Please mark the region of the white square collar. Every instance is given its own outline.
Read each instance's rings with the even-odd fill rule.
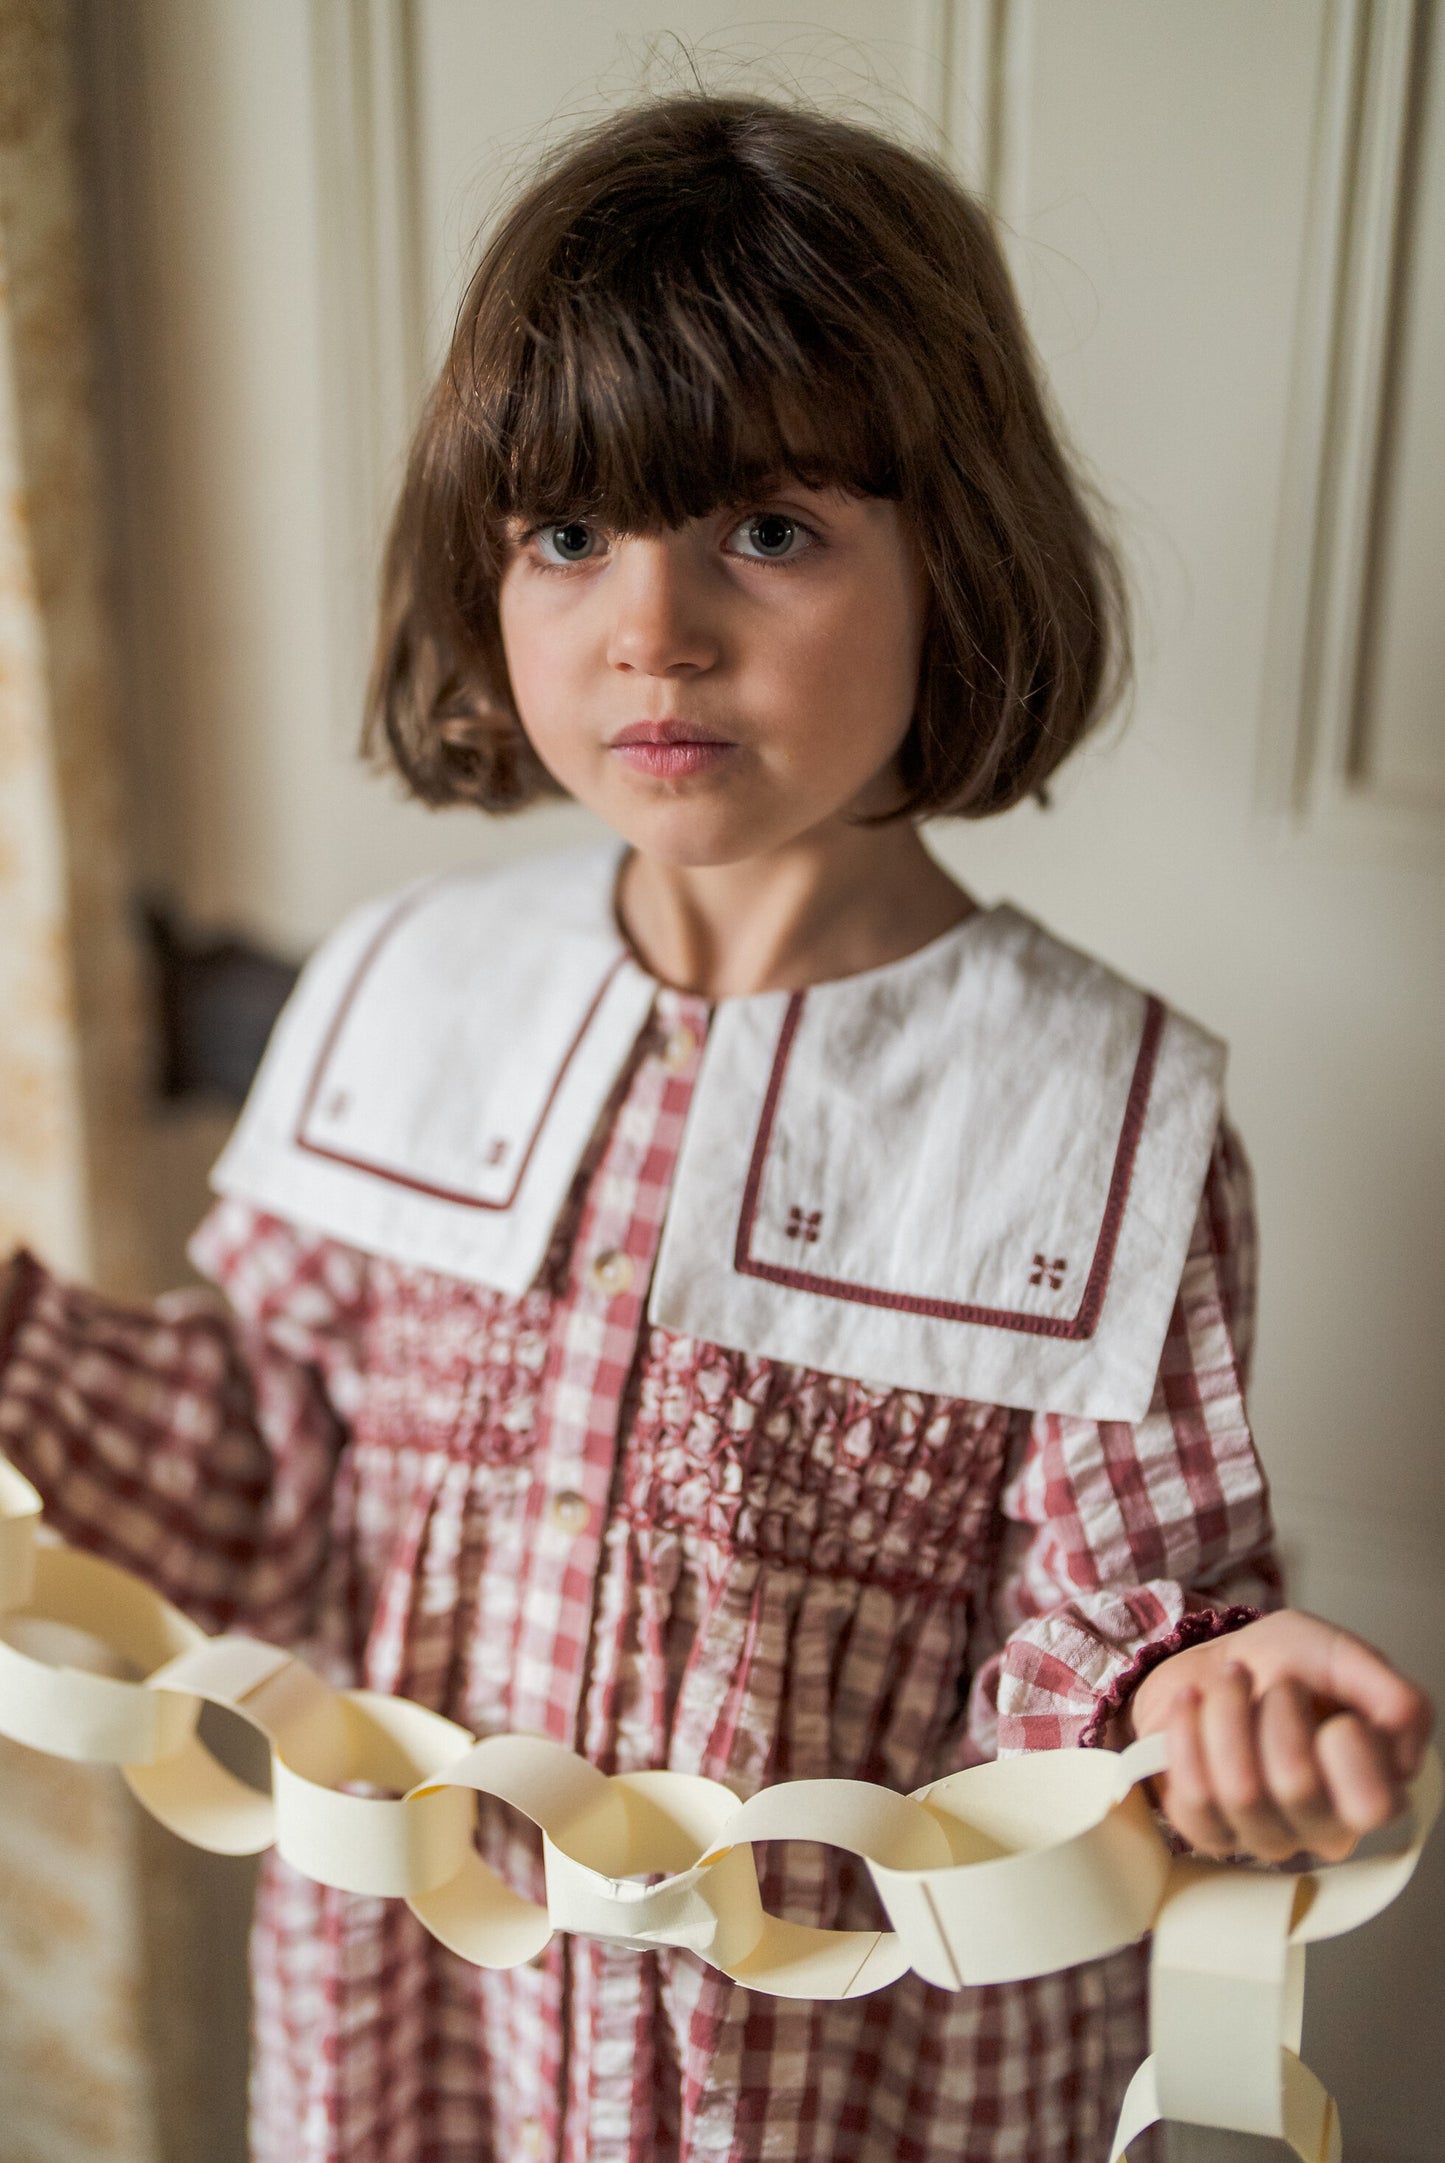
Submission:
[[[1140,1419],[1147,1410],[1220,1113],[1224,1048],[1205,1031],[1006,905],[981,911],[905,960],[806,990],[724,1000],[714,1009],[649,1298],[650,1320],[687,1335],[892,1386],[1097,1418]],[[611,908],[619,850],[610,844],[493,872],[433,880],[357,910],[317,952],[281,1019],[241,1120],[213,1175],[216,1188],[354,1245],[516,1294],[535,1280],[584,1150],[660,991],[624,946]]]

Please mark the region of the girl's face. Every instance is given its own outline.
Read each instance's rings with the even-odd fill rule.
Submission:
[[[919,553],[896,503],[784,481],[762,499],[652,535],[625,534],[579,519],[514,532],[499,594],[500,627],[519,716],[536,751],[557,781],[642,854],[679,866],[720,865],[766,855],[805,837],[820,839],[853,812],[887,810],[897,798],[891,770],[914,709],[926,612],[926,579]]]

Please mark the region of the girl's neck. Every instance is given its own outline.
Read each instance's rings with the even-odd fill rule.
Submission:
[[[623,932],[645,969],[665,983],[712,1000],[776,989],[795,990],[901,960],[964,920],[976,905],[931,856],[911,824],[867,828],[844,825],[823,838],[807,836],[771,857],[716,866],[680,867],[632,852],[623,860],[616,907]]]

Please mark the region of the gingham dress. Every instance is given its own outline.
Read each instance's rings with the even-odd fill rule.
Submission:
[[[112,1305],[23,1264],[0,1333],[0,1447],[39,1487],[62,1536],[136,1569],[212,1631],[237,1626],[293,1644],[334,1678],[418,1699],[479,1731],[541,1730],[612,1772],[664,1765],[717,1778],[743,1796],[772,1781],[850,1775],[908,1790],[982,1755],[1093,1740],[1142,1663],[1275,1597],[1268,1505],[1243,1406],[1254,1256],[1247,1169],[1227,1128],[1219,1134],[1150,1413],[1133,1427],[876,1387],[691,1340],[646,1323],[647,1285],[710,1013],[703,1002],[663,989],[581,1165],[539,1282],[517,1298],[359,1252],[228,1199],[202,1225],[194,1255],[228,1297],[179,1293],[142,1312]],[[1139,1952],[1021,1984],[948,1993],[908,1976],[864,2001],[813,2005],[750,1995],[686,1952],[637,1953],[565,1937],[515,1972],[483,1973],[439,1947],[401,1904],[338,1894],[304,1881],[268,1857],[254,1938],[253,2144],[258,2163],[656,2163],[785,2158],[801,2163],[1090,2163],[1103,2158],[1123,2085],[1145,2049]],[[766,1904],[801,1922],[861,1922],[872,1897],[814,1848],[766,1849]],[[534,1897],[541,1891],[534,1841],[499,1815],[483,1823],[485,1848]],[[569,1538],[534,1537],[543,1509]]]

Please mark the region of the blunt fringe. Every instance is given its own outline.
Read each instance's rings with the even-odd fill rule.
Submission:
[[[890,817],[989,816],[1042,789],[1052,771],[1123,693],[1130,671],[1126,581],[1097,505],[1063,444],[988,215],[937,162],[854,123],[761,99],[688,93],[633,107],[574,136],[551,154],[492,234],[460,307],[451,347],[416,431],[386,553],[364,743],[425,802],[509,810],[559,790],[533,753],[515,713],[496,612],[509,521],[594,517],[623,532],[655,532],[747,499],[781,475],[897,500],[917,535],[932,588],[915,717],[898,760],[904,796]]]

